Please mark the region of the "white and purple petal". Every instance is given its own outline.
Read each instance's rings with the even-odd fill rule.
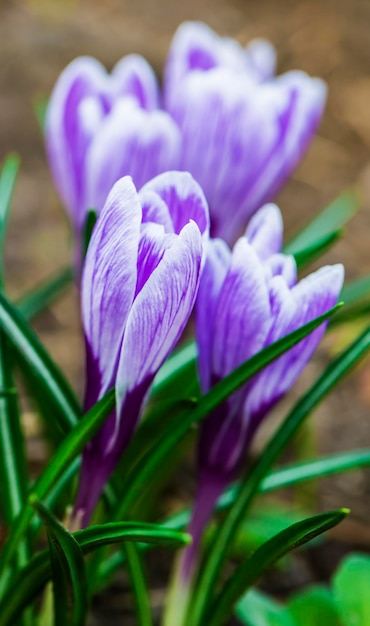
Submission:
[[[277,205],[271,203],[261,207],[249,221],[245,234],[248,241],[251,244],[261,260],[263,261],[272,255],[281,252],[283,240],[283,222],[281,213]]]
[[[100,210],[112,185],[121,177],[129,174],[138,188],[158,174],[169,169],[173,169],[178,166],[181,146],[181,139],[179,130],[168,114],[161,111],[147,111],[139,107],[132,98],[121,98],[115,104],[109,116],[106,117],[95,134],[86,157],[87,206]]]
[[[208,240],[209,222],[209,214],[207,201],[200,186],[188,172],[174,172],[170,171],[159,175],[147,183],[140,191],[140,198],[145,198],[148,193],[155,194],[159,197],[158,204],[162,201],[168,208],[172,223],[172,232],[179,234],[184,226],[191,220],[197,224],[202,236],[204,242]]]
[[[110,192],[106,203],[94,229],[86,256],[81,285],[81,302],[83,326],[90,359],[98,368],[101,376],[100,397],[114,384],[118,358],[126,323],[134,298],[137,280],[137,263],[140,233],[141,209],[136,190],[130,178],[126,177],[118,181]]]
[[[216,321],[215,317],[218,303],[219,295],[227,273],[230,264],[231,252],[226,243],[221,239],[210,239],[206,248],[206,259],[202,274],[197,298],[196,311],[196,336],[198,348],[198,369],[202,391],[205,393],[212,387],[212,355]]]
[[[324,267],[311,274],[289,290],[284,281],[281,277],[275,277],[272,283],[272,295],[274,302],[272,313],[274,320],[266,345],[270,344],[329,310],[337,303],[344,279],[344,270],[342,265]],[[254,380],[246,401],[245,411],[256,427],[269,409],[290,389],[300,375],[319,343],[328,324],[324,323],[296,346],[292,348],[269,366],[260,374]]]
[[[212,371],[216,380],[224,377],[263,347],[269,332],[271,324],[269,292],[263,267],[254,249],[250,246],[245,238],[240,238],[234,247],[229,268],[219,292],[217,308],[215,312],[212,364]]]
[[[83,219],[81,215],[81,208],[84,204],[84,160],[86,151],[93,136],[100,123],[110,106],[110,98],[108,77],[103,66],[96,60],[90,57],[80,57],[71,62],[61,74],[55,86],[50,99],[47,111],[45,132],[48,157],[56,187],[74,223],[80,226]]]
[[[115,66],[112,71],[111,76],[114,87],[116,97],[123,96],[130,96],[135,98],[141,108],[148,110],[153,110],[159,108],[160,104],[159,91],[159,86],[154,71],[145,59],[141,56],[137,54],[131,54],[122,58]]]

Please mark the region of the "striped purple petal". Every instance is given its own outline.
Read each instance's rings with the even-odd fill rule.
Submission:
[[[166,170],[176,168],[179,163],[181,143],[181,139],[179,130],[168,114],[158,110],[150,111],[140,108],[131,98],[122,98],[117,100],[110,114],[103,120],[92,141],[86,156],[86,166],[87,206],[93,207],[99,211],[103,205],[110,189],[115,182],[123,175],[130,175],[138,188],[155,176]]]
[[[113,385],[125,326],[134,298],[137,279],[137,261],[140,235],[141,209],[136,190],[130,178],[126,177],[117,182],[109,195],[101,215],[94,229],[84,265],[81,287],[81,299],[82,317],[86,341],[88,348],[87,362],[88,372],[88,387],[96,385],[95,375],[91,381],[92,370],[98,369],[100,375],[100,388],[97,395],[101,396]],[[87,396],[93,395],[88,389]]]

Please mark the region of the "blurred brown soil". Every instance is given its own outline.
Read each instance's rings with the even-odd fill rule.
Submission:
[[[0,160],[10,151],[18,151],[23,161],[15,196],[6,253],[8,292],[15,297],[69,262],[71,251],[66,221],[60,208],[48,173],[41,136],[32,109],[32,102],[39,94],[48,94],[61,70],[75,56],[85,54],[96,56],[109,68],[122,56],[133,51],[146,55],[160,76],[170,39],[177,25],[185,19],[205,20],[220,33],[236,37],[243,43],[256,36],[269,38],[278,50],[279,72],[299,68],[326,79],[329,89],[329,98],[323,122],[306,158],[277,199],[285,216],[287,237],[294,233],[346,187],[360,184],[364,199],[363,208],[348,227],[346,237],[326,255],[325,262],[344,262],[349,280],[370,272],[370,3],[366,0],[312,0],[308,1],[274,0],[107,0],[103,3],[96,0],[33,0],[13,2],[0,0]],[[319,452],[326,453],[370,446],[370,362],[347,380],[315,414],[313,421]],[[77,294],[72,291],[36,320],[34,326],[79,393],[83,383],[83,349],[80,333]],[[366,470],[323,481],[320,490],[320,508],[348,506],[352,509],[352,518],[337,531],[337,537],[356,545],[369,548],[370,473]],[[359,330],[357,326],[330,334],[305,375],[301,388],[315,377],[328,360],[328,354],[333,354]],[[37,435],[30,433],[30,451],[36,461],[45,455]]]

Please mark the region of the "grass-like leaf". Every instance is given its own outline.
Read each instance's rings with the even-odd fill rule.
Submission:
[[[336,199],[317,216],[296,236],[284,247],[284,252],[302,258],[305,253],[305,265],[309,260],[310,252],[313,258],[315,258],[320,247],[325,249],[329,243],[333,243],[340,234],[344,226],[354,215],[360,206],[362,199],[357,191],[350,190],[342,194]]]
[[[21,427],[17,392],[14,386],[12,374],[12,362],[9,347],[2,332],[0,330],[0,473],[1,513],[7,526],[10,527],[25,502],[28,489],[28,481],[27,466],[23,436]],[[17,549],[17,564],[20,568],[26,563],[29,555],[28,541],[25,536]]]
[[[54,608],[54,626],[84,626],[88,610],[88,588],[83,553],[77,541],[55,517],[45,505],[37,499],[36,495],[30,494],[29,501],[43,521],[47,530],[49,542],[50,559],[52,572]]]
[[[370,309],[370,276],[368,275],[345,284],[341,294],[341,298],[345,302],[345,306],[338,316],[337,320],[332,320],[329,326],[334,326],[346,322],[352,322],[357,318],[369,315]]]
[[[259,579],[263,572],[288,552],[306,543],[341,522],[349,512],[346,508],[340,510],[316,515],[299,522],[282,531],[258,548],[252,556],[239,565],[223,587],[218,597],[213,601],[211,610],[204,620],[209,626],[220,626],[225,623],[225,619],[232,613],[234,605],[253,584]]]
[[[163,528],[155,524],[132,522],[119,522],[92,526],[73,534],[83,553],[87,554],[98,548],[122,542],[133,542],[143,544],[152,544],[156,546],[177,547],[182,547],[189,544],[191,539],[188,534]],[[42,589],[51,577],[51,571],[48,551],[44,551],[34,557],[27,567],[20,571],[17,576],[13,578],[8,588],[0,601],[0,626],[13,626],[20,614]]]
[[[9,214],[20,162],[19,157],[15,154],[10,154],[4,161],[0,174],[0,284],[3,285],[4,279],[3,256],[3,251],[7,229],[7,225]]]
[[[55,274],[55,276],[41,284],[22,296],[16,303],[16,307],[21,313],[25,319],[29,320],[34,318],[44,309],[54,302],[65,289],[71,285],[73,280],[73,273],[72,268],[68,267]]]
[[[195,625],[201,624],[207,605],[211,602],[211,598],[216,581],[229,552],[239,525],[244,518],[249,507],[260,487],[261,482],[273,464],[297,431],[299,427],[311,412],[331,390],[370,349],[370,327],[348,348],[334,360],[330,364],[316,382],[296,404],[265,448],[261,456],[245,480],[241,485],[235,500],[219,529],[213,543],[213,548],[201,574],[197,593],[193,607],[193,620]]]
[[[79,404],[73,391],[62,373],[33,331],[16,308],[0,292],[0,326],[14,350],[20,362],[24,364],[45,404],[49,406],[49,419],[56,421],[56,425],[64,432],[69,432],[71,428],[78,423],[81,412]]]
[[[96,433],[114,408],[115,399],[114,390],[111,390],[86,414],[64,440],[57,450],[44,471],[34,485],[32,491],[38,499],[43,500],[48,494],[53,486]],[[2,576],[18,544],[27,528],[33,513],[33,509],[30,504],[26,504],[12,525],[11,531],[0,557],[0,571]]]

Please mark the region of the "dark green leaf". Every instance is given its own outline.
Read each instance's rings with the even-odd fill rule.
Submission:
[[[339,315],[339,320],[331,320],[331,325],[334,325],[348,321],[353,321],[357,318],[363,316],[368,315],[370,311],[370,276],[365,276],[348,283],[344,285],[341,295],[345,305]]]
[[[213,548],[205,565],[199,581],[197,594],[193,607],[193,619],[196,626],[200,624],[215,585],[217,577],[222,570],[222,565],[226,559],[239,525],[245,517],[248,509],[260,486],[261,482],[273,464],[297,431],[299,427],[312,411],[341,379],[354,367],[370,348],[370,327],[348,348],[334,360],[330,364],[316,382],[298,402],[291,411],[265,448],[261,456],[240,487],[236,499],[220,527],[214,541]]]
[[[58,521],[43,503],[39,501],[32,493],[28,502],[34,507],[45,524],[48,534],[51,565],[52,570],[54,606],[54,626],[84,626],[88,610],[88,590],[84,559],[82,551],[77,541]]]
[[[333,592],[338,608],[340,616],[343,622],[343,626],[369,626],[370,622],[370,600],[369,596],[370,582],[370,559],[369,555],[353,554],[344,559],[340,565],[338,570],[333,579]]]
[[[133,522],[118,522],[89,527],[73,534],[84,555],[102,546],[123,542],[148,543],[160,546],[182,547],[190,543],[191,537],[185,533],[162,528],[158,525]],[[18,573],[17,577],[9,582],[9,585],[0,601],[0,626],[12,626],[20,614],[41,590],[50,578],[51,573],[49,560],[47,551],[43,551],[34,557],[28,566]]]
[[[1,513],[8,527],[12,526],[13,521],[19,513],[26,499],[28,488],[27,466],[24,443],[20,420],[17,392],[14,386],[12,375],[12,360],[8,345],[3,335],[0,331],[0,466],[1,498]],[[20,568],[26,563],[29,555],[28,542],[26,538],[19,545],[17,553],[17,563]]]
[[[23,296],[16,302],[16,306],[19,310],[25,319],[30,320],[55,301],[64,290],[72,284],[73,278],[73,272],[71,268],[65,268],[56,274],[56,276],[42,284]]]
[[[301,270],[311,263],[319,257],[323,255],[334,243],[339,240],[342,235],[342,231],[339,230],[322,237],[318,237],[313,244],[300,251],[296,251],[293,256],[294,256],[297,266],[298,270]]]
[[[93,230],[95,226],[98,216],[96,210],[90,209],[87,213],[84,225],[83,234],[83,242],[82,240],[83,248],[83,255],[85,258]]]
[[[64,376],[40,342],[35,334],[14,306],[0,292],[0,326],[16,353],[21,363],[25,363],[28,373],[33,376],[33,382],[49,407],[49,420],[56,420],[59,427],[63,432],[67,432],[78,423],[81,412],[80,407],[74,393]]]
[[[153,626],[148,588],[145,575],[141,556],[136,546],[133,542],[125,542],[122,548],[125,559],[126,568],[131,585],[133,596],[137,623],[141,626]]]
[[[210,626],[220,626],[225,623],[225,619],[231,614],[234,606],[238,600],[245,592],[250,587],[259,579],[262,573],[288,552],[302,545],[341,522],[350,511],[343,509],[313,516],[295,524],[284,530],[264,544],[249,558],[239,565],[223,587],[219,595],[213,602],[205,622]]]
[[[111,390],[89,411],[66,437],[55,453],[53,457],[33,487],[33,492],[40,500],[46,497],[54,485],[101,427],[108,416],[114,408],[115,398],[114,390]],[[32,516],[33,510],[31,506],[27,504],[13,523],[9,537],[0,556],[0,569],[1,575],[5,574],[6,567],[24,533],[26,530]]]
[[[351,219],[358,209],[362,200],[358,192],[354,191],[348,191],[337,198],[316,217],[295,237],[285,246],[284,251],[289,254],[301,256],[310,250],[314,252],[314,256],[316,256],[317,247],[326,242],[330,244],[330,238],[334,241],[349,219]]]

